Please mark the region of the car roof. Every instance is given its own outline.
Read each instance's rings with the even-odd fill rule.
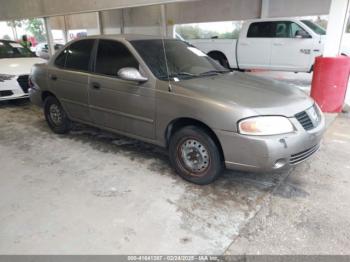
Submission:
[[[0,39],[0,42],[15,43],[18,43],[12,40],[10,40]]]
[[[105,39],[124,40],[128,41],[141,40],[148,40],[171,39],[167,37],[157,36],[148,35],[134,34],[120,34],[118,35],[102,35],[90,36],[82,38],[80,39]]]

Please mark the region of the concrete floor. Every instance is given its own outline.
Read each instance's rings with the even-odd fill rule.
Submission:
[[[49,130],[39,109],[26,103],[20,105],[0,104],[0,179],[0,254],[237,254],[250,253],[279,254],[350,253],[350,231],[345,229],[350,227],[349,157],[350,152],[349,119],[344,116],[337,119],[328,132],[319,153],[311,160],[288,172],[271,174],[247,174],[227,171],[223,177],[213,185],[202,187],[189,184],[176,176],[169,165],[166,154],[162,149],[83,126],[76,126],[74,131],[65,136],[57,136]],[[334,121],[334,116],[329,116],[328,123]]]

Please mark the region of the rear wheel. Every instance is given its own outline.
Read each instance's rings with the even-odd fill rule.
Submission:
[[[217,52],[211,52],[213,53],[209,53],[208,56],[217,61],[219,64],[228,69],[230,69],[230,66],[228,61],[226,57],[223,53]]]
[[[175,133],[171,139],[169,149],[170,161],[177,172],[181,177],[190,182],[201,185],[209,184],[216,180],[222,173],[224,166],[218,147],[212,138],[201,128],[193,126],[188,126]]]
[[[50,96],[45,99],[44,104],[44,111],[46,120],[49,126],[52,130],[54,132],[58,134],[64,134],[70,131],[71,127],[71,122],[68,117],[66,113],[59,102],[55,97],[51,96]]]

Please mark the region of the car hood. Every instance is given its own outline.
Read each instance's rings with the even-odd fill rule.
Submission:
[[[34,57],[26,57],[24,58],[4,58],[0,59],[0,74],[7,75],[18,75],[29,74],[33,65],[39,63],[45,63],[46,61],[40,58]]]
[[[254,76],[248,74],[236,72],[203,78],[197,78],[180,82],[179,84],[184,88],[181,90],[191,97],[210,99],[214,102],[226,103],[225,104],[234,108],[243,107],[244,111],[250,110],[251,115],[282,115],[288,117],[292,117],[296,114],[303,111],[312,106],[314,102],[311,98],[298,88],[276,80],[272,80]]]

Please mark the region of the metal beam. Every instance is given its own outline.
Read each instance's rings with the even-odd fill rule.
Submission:
[[[0,0],[0,21],[6,21],[20,19],[40,17],[47,17],[64,15],[108,10],[126,8],[145,6],[170,3],[183,2],[189,0],[98,0],[100,1],[92,0],[77,1],[64,1],[64,5],[62,1],[52,0],[10,0],[12,1],[4,0]]]

